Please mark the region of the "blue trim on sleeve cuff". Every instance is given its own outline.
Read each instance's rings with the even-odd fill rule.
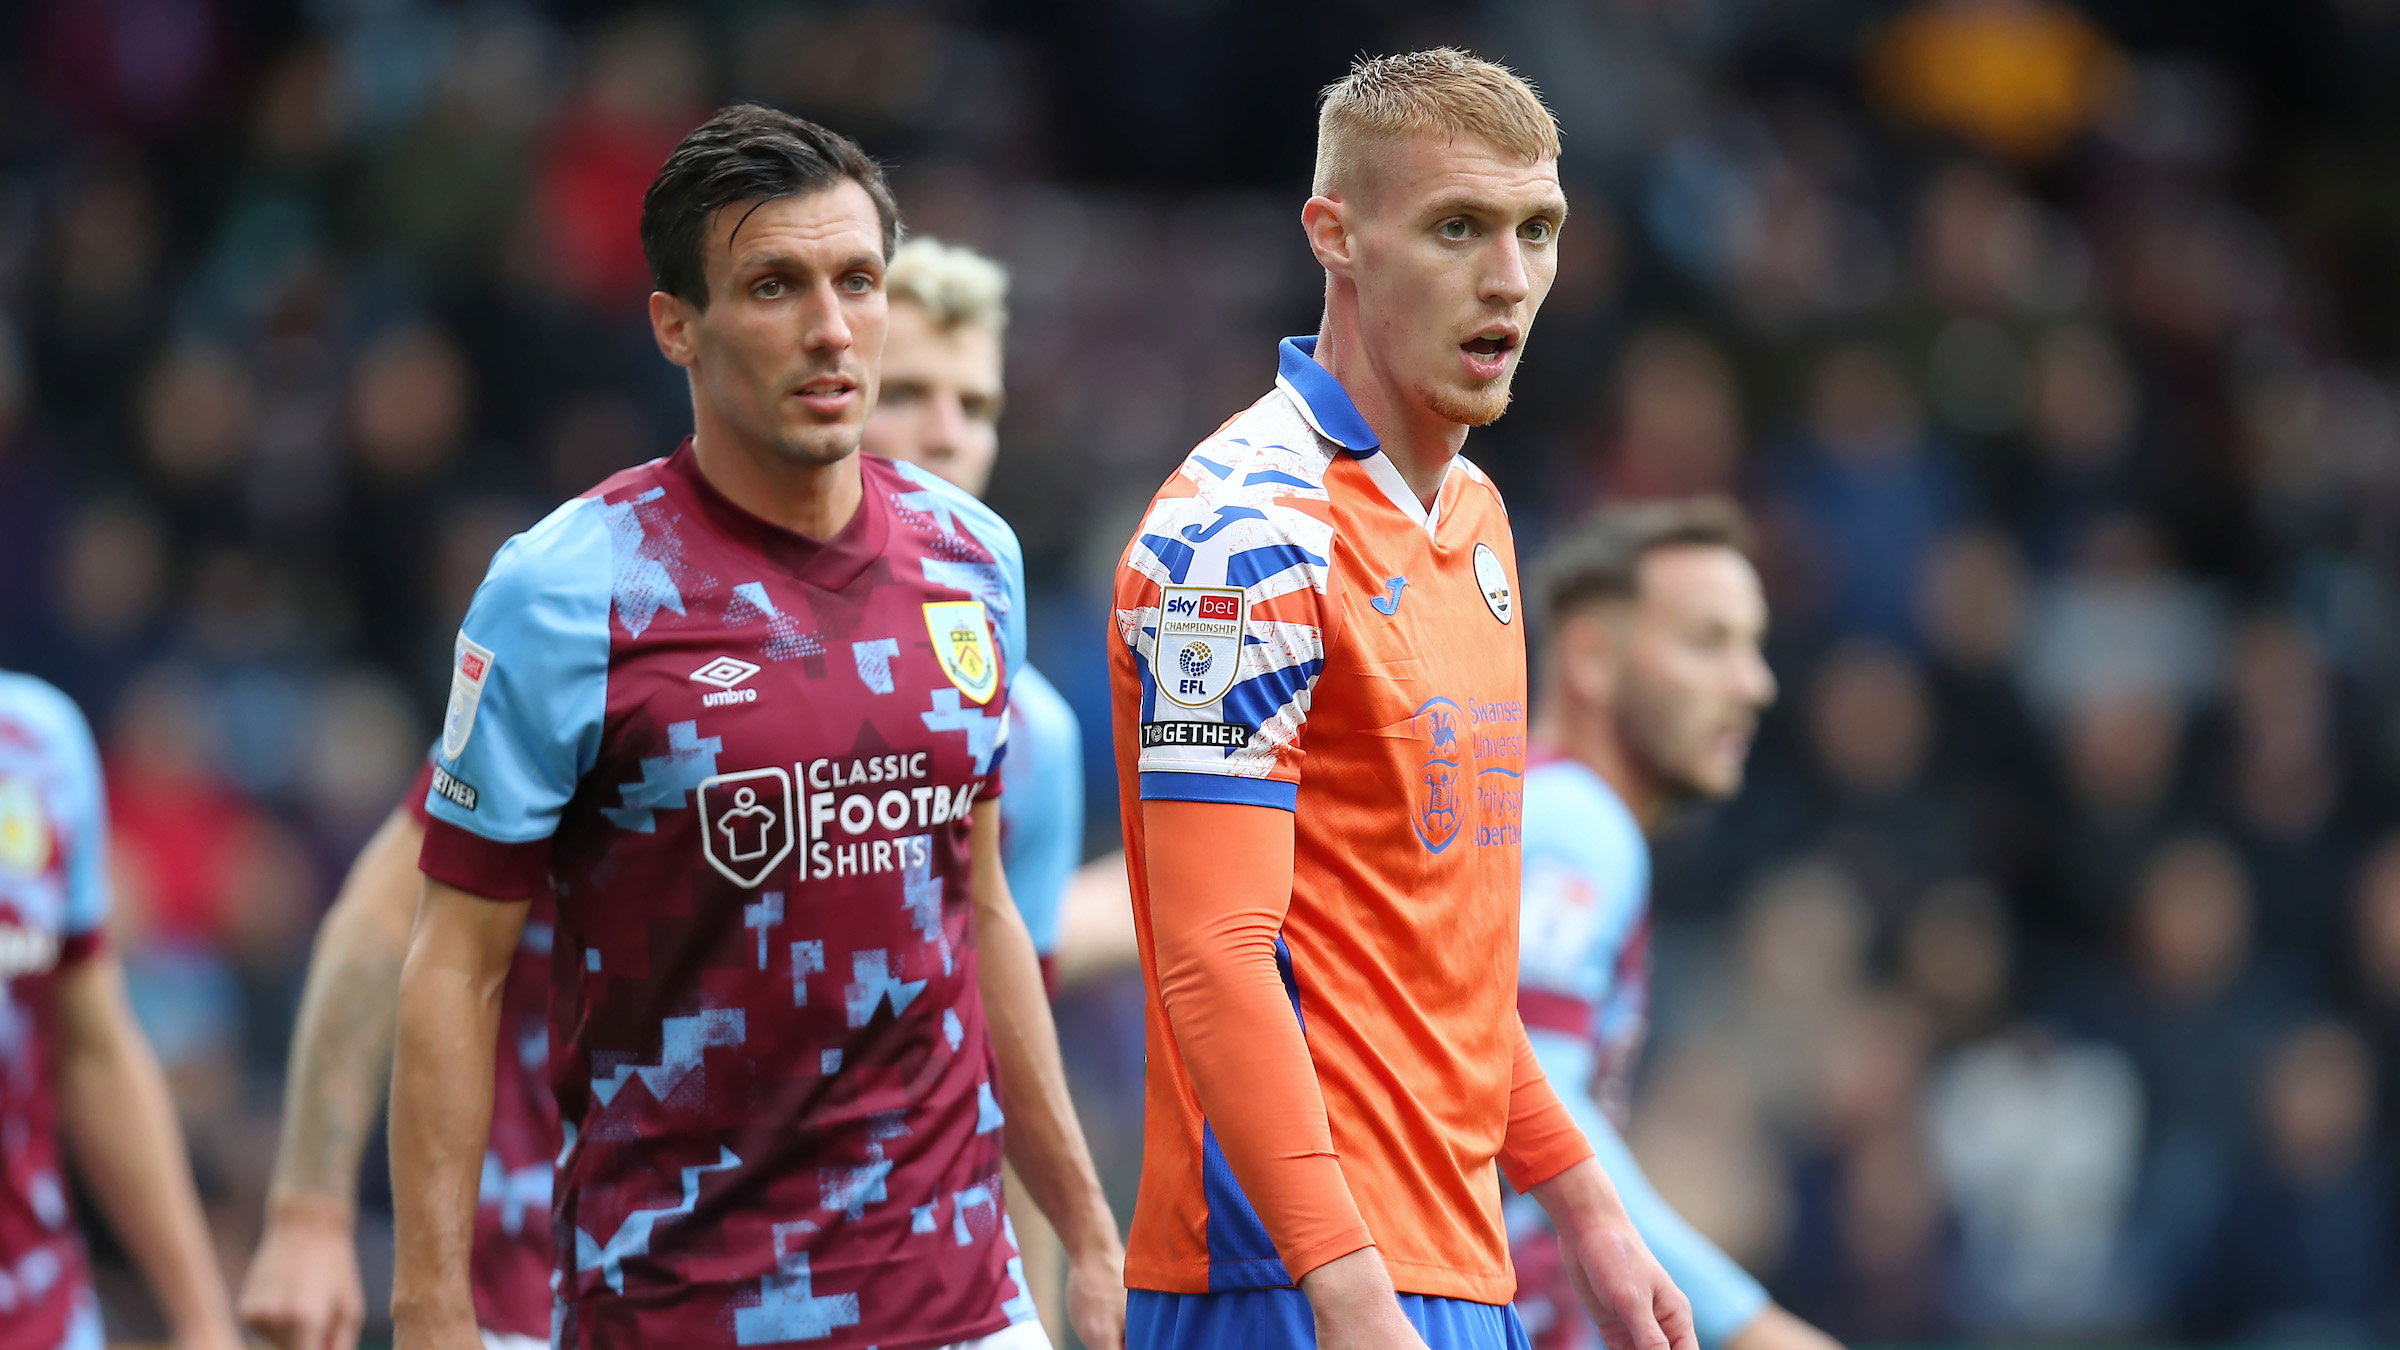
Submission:
[[[1297,784],[1283,781],[1191,772],[1158,771],[1140,773],[1140,799],[1147,801],[1190,801],[1265,806],[1296,813]]]

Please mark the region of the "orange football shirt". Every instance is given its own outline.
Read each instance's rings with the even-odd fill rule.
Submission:
[[[1512,537],[1501,498],[1481,470],[1459,457],[1427,510],[1410,490],[1306,338],[1283,343],[1277,388],[1196,447],[1156,496],[1117,570],[1111,651],[1113,715],[1129,866],[1148,1001],[1145,1154],[1126,1268],[1133,1288],[1185,1293],[1287,1285],[1296,1237],[1263,1220],[1219,1148],[1162,999],[1141,808],[1144,799],[1241,803],[1295,811],[1292,894],[1275,955],[1320,1087],[1341,1175],[1399,1290],[1503,1304],[1514,1294],[1495,1166],[1508,1138],[1512,1181],[1532,1186],[1590,1154],[1534,1071],[1515,1010],[1521,793],[1526,727],[1525,650]],[[1517,1112],[1546,1122],[1509,1140],[1514,1088]]]

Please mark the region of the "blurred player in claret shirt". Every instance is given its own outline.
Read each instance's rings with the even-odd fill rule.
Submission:
[[[69,1150],[121,1243],[145,1274],[182,1350],[234,1350],[242,1343],[202,1215],[166,1082],[127,1002],[123,971],[104,943],[110,895],[106,807],[99,760],[86,720],[65,694],[30,676],[0,670],[0,1350],[101,1350],[106,1342],[88,1262],[70,1205],[64,1161]]]
[[[1321,332],[1282,342],[1276,387],[1197,446],[1157,495],[1120,562],[1115,595],[1114,722],[1140,958],[1150,988],[1144,1169],[1128,1254],[1129,1342],[1139,1348],[1318,1345],[1330,1350],[1524,1346],[1494,1164],[1549,1212],[1592,1311],[1622,1348],[1690,1347],[1689,1309],[1642,1244],[1580,1130],[1543,1077],[1514,1008],[1526,679],[1513,541],[1497,491],[1460,452],[1469,430],[1502,414],[1521,346],[1555,272],[1555,236],[1565,220],[1555,124],[1531,88],[1501,67],[1445,49],[1363,62],[1325,93],[1314,191],[1301,220],[1328,280]]]
[[[401,802],[357,857],[317,935],[287,1068],[284,1117],[262,1239],[245,1276],[239,1310],[250,1327],[285,1350],[347,1350],[356,1345],[367,1312],[355,1240],[356,1190],[363,1155],[390,1080],[399,972],[422,884],[418,866],[434,769],[428,761]],[[490,1129],[478,1189],[471,1273],[475,1314],[489,1350],[528,1350],[548,1343],[552,1308],[552,1171],[561,1133],[547,1070],[552,900],[547,891],[534,897],[502,993]]]
[[[1748,531],[1738,507],[1721,498],[1609,508],[1553,548],[1539,566],[1543,648],[1524,799],[1524,867],[1518,1005],[1535,1053],[1606,1169],[1642,1237],[1690,1302],[1696,1334],[1705,1350],[1833,1350],[1832,1341],[1770,1302],[1762,1287],[1661,1200],[1619,1136],[1627,1083],[1642,1041],[1647,1016],[1650,858],[1645,834],[1678,806],[1737,793],[1759,712],[1774,699],[1777,685],[1760,651],[1769,618],[1761,584],[1745,553]],[[1550,1229],[1536,1207],[1519,1199],[1511,1213],[1521,1284],[1517,1302],[1540,1350],[1589,1350],[1598,1333],[1578,1312]]]
[[[399,1242],[393,1305],[400,1346],[466,1349],[478,1341],[468,1262],[504,985],[534,899],[554,890],[550,1039],[562,1134],[553,1208],[558,1264],[552,1340],[570,1346],[1045,1347],[1004,1214],[1002,1146],[1069,1248],[1068,1315],[1087,1344],[1117,1345],[1123,1320],[1118,1239],[1068,1100],[1038,965],[999,862],[999,794],[1009,683],[1022,663],[1022,572],[1013,534],[971,497],[928,473],[856,452],[877,383],[898,220],[879,170],[849,141],[789,115],[744,105],[712,117],[669,156],[644,203],[656,341],[691,380],[696,432],[671,454],[606,480],[500,550],[462,625],[419,863],[427,879],[402,973],[391,1118]]]
[[[998,422],[1003,402],[1007,275],[997,263],[965,248],[918,236],[897,249],[886,275],[889,316],[877,403],[862,435],[863,452],[916,465],[981,499],[999,454]],[[1002,858],[1012,894],[1042,964],[1046,989],[1056,995],[1055,962],[1065,890],[1083,856],[1082,741],[1080,727],[1064,697],[1030,665],[1024,665],[1010,684],[1001,812]],[[1061,1329],[1062,1251],[1054,1231],[1012,1172],[1008,1178],[1010,1211],[1031,1289],[1053,1336]]]

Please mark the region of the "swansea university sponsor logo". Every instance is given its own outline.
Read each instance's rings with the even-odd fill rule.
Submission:
[[[704,779],[697,790],[704,859],[737,888],[757,888],[797,850],[799,882],[898,871],[925,864],[933,828],[966,818],[982,784],[930,782],[930,753],[920,751],[843,759],[822,758],[791,765],[722,773]]]
[[[1421,705],[1413,717],[1413,730],[1424,753],[1413,783],[1412,824],[1420,841],[1430,852],[1441,853],[1457,839],[1468,804],[1462,789],[1461,709],[1449,698],[1435,698]]]
[[[1169,586],[1162,589],[1154,674],[1159,690],[1175,705],[1198,708],[1216,704],[1232,687],[1242,651],[1247,596],[1239,589]]]

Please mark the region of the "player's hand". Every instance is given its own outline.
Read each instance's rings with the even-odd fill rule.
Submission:
[[[1322,1265],[1303,1276],[1299,1285],[1313,1307],[1318,1350],[1427,1350],[1421,1336],[1401,1311],[1393,1284],[1376,1248],[1366,1247]]]
[[[1066,1278],[1066,1317],[1077,1336],[1088,1350],[1124,1350],[1127,1300],[1121,1247],[1112,1242],[1108,1248],[1078,1258],[1071,1263]]]
[[[282,1350],[354,1350],[364,1322],[365,1302],[354,1237],[354,1220],[349,1205],[323,1197],[287,1196],[272,1203],[265,1233],[247,1271],[237,1303],[241,1321]]]
[[[1698,1350],[1689,1302],[1662,1269],[1633,1226],[1595,1160],[1588,1159],[1536,1188],[1532,1192],[1552,1218],[1577,1295],[1596,1322],[1609,1350]]]

